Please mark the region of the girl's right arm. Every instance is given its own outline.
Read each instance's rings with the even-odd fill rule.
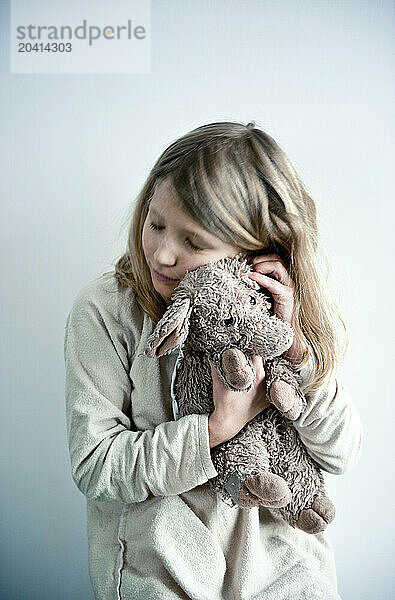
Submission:
[[[64,345],[66,375],[65,386],[67,431],[73,481],[88,499],[118,501],[126,503],[141,502],[151,495],[158,496],[177,495],[204,483],[217,474],[211,459],[209,443],[208,414],[201,415],[195,414],[186,416],[176,421],[164,422],[151,429],[136,431],[130,416],[130,404],[132,396],[132,384],[129,374],[130,369],[129,358],[133,351],[134,341],[118,311],[109,306],[110,300],[103,301],[103,296],[98,297],[91,290],[78,295],[67,318]],[[130,305],[124,308],[130,322]],[[150,382],[146,383],[148,394]],[[111,292],[104,297],[111,298]]]

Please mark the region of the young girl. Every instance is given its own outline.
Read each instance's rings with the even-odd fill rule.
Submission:
[[[185,273],[213,260],[247,251],[255,272],[250,276],[273,295],[273,313],[292,324],[296,339],[286,355],[300,371],[308,409],[293,423],[312,457],[329,473],[342,474],[354,465],[360,456],[362,432],[360,420],[346,388],[335,375],[345,351],[345,326],[328,293],[318,266],[316,212],[314,203],[283,151],[271,137],[253,124],[218,122],[197,128],[171,144],[157,160],[137,200],[126,252],[118,261],[114,272],[107,272],[84,287],[77,296],[67,319],[65,341],[67,427],[73,479],[86,498],[90,574],[96,600],[169,600],[178,599],[209,600],[331,600],[338,599],[333,551],[326,533],[311,535],[292,527],[255,502],[251,508],[228,507],[206,483],[216,475],[209,450],[237,434],[247,422],[266,407],[263,359],[253,357],[257,372],[256,384],[249,393],[231,392],[212,370],[214,411],[210,414],[186,416],[174,421],[169,388],[177,352],[154,360],[144,355],[145,342],[171,300],[173,292]]]

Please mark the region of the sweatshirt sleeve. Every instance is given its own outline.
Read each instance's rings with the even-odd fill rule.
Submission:
[[[208,415],[188,415],[175,422],[164,422],[151,430],[133,431],[128,413],[133,396],[128,363],[134,340],[118,322],[116,311],[108,310],[89,293],[82,291],[77,297],[67,318],[64,342],[66,415],[68,441],[73,479],[80,491],[89,499],[117,501],[128,503],[141,502],[151,495],[158,496],[177,495],[206,482],[217,473],[211,461],[208,430]]]
[[[363,434],[361,421],[347,388],[336,376],[332,376],[328,384],[310,394],[306,394],[307,408],[297,420],[293,423],[308,451],[324,471],[334,474],[343,474],[351,469],[358,461],[361,455]],[[300,372],[302,380],[302,389],[308,375],[310,364],[308,363]]]

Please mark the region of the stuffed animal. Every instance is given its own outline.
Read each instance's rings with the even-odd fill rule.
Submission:
[[[243,508],[262,506],[270,508],[292,526],[312,534],[321,533],[334,518],[335,510],[325,491],[323,477],[318,465],[308,453],[292,423],[306,407],[306,400],[299,386],[300,376],[283,354],[293,343],[293,328],[271,313],[271,300],[247,274],[253,270],[246,258],[238,255],[212,262],[186,274],[173,293],[172,302],[148,339],[145,353],[152,357],[159,357],[180,348],[173,376],[172,393],[176,403],[176,419],[192,413],[204,414],[213,412],[211,360],[221,380],[231,389],[239,392],[250,390],[255,381],[255,369],[251,357],[257,354],[264,359],[266,393],[270,406],[246,424],[236,436],[212,449],[211,453],[217,476],[209,480],[208,485],[220,493],[222,500],[231,506],[237,505]]]

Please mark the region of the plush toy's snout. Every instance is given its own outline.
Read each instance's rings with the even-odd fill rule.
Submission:
[[[255,370],[252,365],[250,365],[244,353],[237,348],[232,348],[224,351],[221,356],[221,367],[224,378],[229,386],[240,391],[245,390],[251,387],[255,379]]]
[[[275,316],[272,316],[260,327],[256,329],[254,337],[254,342],[253,353],[265,358],[271,358],[279,356],[293,345],[294,331],[290,325]]]

